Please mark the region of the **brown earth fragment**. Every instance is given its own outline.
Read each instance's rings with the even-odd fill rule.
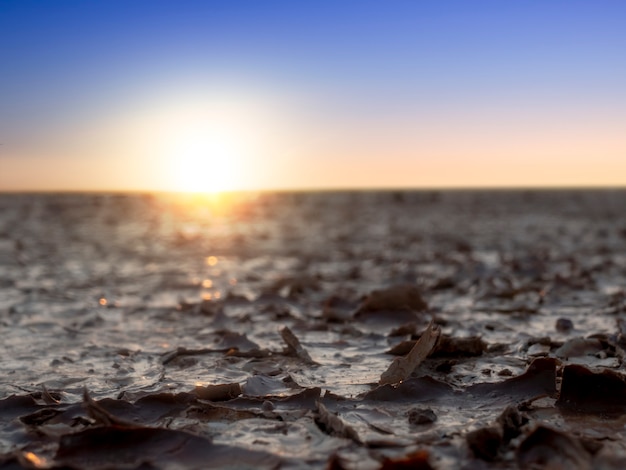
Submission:
[[[272,351],[265,349],[253,349],[245,351],[241,351],[238,349],[231,349],[226,352],[225,356],[230,357],[248,358],[252,358],[259,359],[266,358],[272,355]]]
[[[592,459],[590,454],[584,447],[579,440],[572,436],[540,425],[524,439],[517,449],[517,462],[520,468],[547,469],[590,470],[592,466]]]
[[[518,399],[528,399],[543,395],[555,396],[556,392],[556,374],[557,360],[553,358],[537,358],[529,365],[527,369],[522,375],[497,383],[483,383],[470,386],[466,390],[473,395],[492,396],[495,400]]]
[[[98,403],[91,398],[86,388],[83,391],[83,406],[89,416],[99,424],[106,426],[112,426],[133,428],[137,426],[136,424],[117,417],[112,414]]]
[[[412,321],[393,329],[389,332],[388,336],[392,337],[394,336],[398,336],[415,335],[417,328],[417,323]],[[408,350],[405,352],[399,355],[407,354]]]
[[[433,410],[429,408],[415,408],[408,411],[408,420],[410,424],[416,425],[433,424],[437,419],[437,417]]]
[[[569,332],[574,328],[574,324],[573,323],[570,319],[566,318],[558,318],[555,323],[555,328],[558,332],[565,333]]]
[[[326,432],[331,435],[348,438],[359,444],[362,443],[355,429],[351,426],[343,421],[340,417],[335,414],[330,412],[321,402],[317,402],[317,417],[316,421],[321,424]]]
[[[427,303],[423,300],[417,287],[409,284],[401,284],[384,289],[372,291],[365,299],[363,303],[356,312],[357,315],[365,312],[402,310],[425,311],[428,307]]]
[[[201,313],[212,316],[216,316],[222,313],[223,309],[223,302],[219,301],[211,300],[202,300],[199,307]]]
[[[431,322],[420,338],[406,356],[395,358],[387,370],[381,374],[380,385],[397,383],[407,379],[411,374],[431,353],[434,349],[440,336],[441,330],[431,320]]]
[[[469,432],[466,436],[466,440],[469,447],[476,457],[480,458],[487,461],[494,461],[498,455],[500,447],[503,443],[503,432],[500,426],[491,426],[489,427],[482,428]]]
[[[287,326],[284,326],[280,331],[281,336],[287,345],[285,349],[285,354],[298,357],[308,364],[317,364],[310,356],[308,352],[303,348],[299,340]]]
[[[317,402],[321,395],[321,389],[317,387],[305,389],[297,394],[286,396],[276,396],[270,395],[263,397],[239,397],[229,401],[228,407],[249,409],[260,408],[269,402],[278,410],[297,410],[301,411],[314,410],[317,408]]]
[[[396,310],[369,310],[355,313],[353,318],[359,322],[374,328],[377,332],[381,332],[384,330],[388,330],[388,335],[399,326],[417,322],[420,318],[419,314],[416,311],[408,309],[398,309]]]
[[[429,462],[429,453],[425,450],[419,450],[419,451],[397,458],[388,458],[384,459],[380,470],[433,470],[433,468]]]
[[[431,357],[455,357],[459,356],[468,357],[480,356],[487,350],[487,344],[479,337],[473,337],[459,338],[447,336],[442,336]]]
[[[619,414],[626,413],[626,382],[625,377],[611,370],[604,370],[600,372],[594,372],[582,365],[566,365],[563,370],[561,389],[556,406],[567,411],[586,413],[596,413]]]
[[[355,303],[336,295],[333,295],[324,302],[322,312],[322,317],[328,321],[331,322],[345,323],[351,320],[355,309],[357,306]]]
[[[520,413],[516,406],[508,405],[505,409],[499,416],[497,419],[497,423],[502,427],[503,435],[503,441],[507,443],[521,434],[521,427],[525,425],[528,421],[528,419]]]
[[[42,396],[42,400],[48,405],[56,405],[60,404],[60,395],[57,393],[52,394],[54,393],[49,392],[45,385],[46,384],[42,384],[42,390],[41,394]]]
[[[222,401],[229,400],[241,395],[242,391],[241,387],[239,383],[234,383],[230,384],[221,384],[202,386],[195,386],[194,393],[199,399],[211,401]]]
[[[19,417],[20,421],[27,425],[32,426],[39,426],[43,424],[57,416],[62,413],[62,410],[51,408],[43,408],[33,413]]]
[[[380,386],[369,392],[364,395],[364,400],[386,401],[403,402],[401,401],[420,402],[434,400],[442,397],[452,395],[454,391],[451,386],[443,382],[438,381],[428,376],[422,377],[410,378],[396,385],[388,384]]]
[[[39,409],[39,406],[31,395],[12,395],[4,399],[0,400],[0,424],[6,423],[14,418],[23,414],[31,413]]]
[[[600,340],[593,338],[582,338],[574,338],[567,341],[554,352],[556,356],[560,358],[579,357],[589,355],[593,355],[603,350],[603,346]]]
[[[61,437],[58,450],[55,457],[55,464],[72,468],[88,468],[95,470],[117,468],[136,468],[142,465],[151,469],[155,464],[159,468],[166,468],[170,466],[178,468],[235,468],[239,467],[256,468],[276,468],[281,460],[267,453],[228,446],[212,444],[210,440],[181,431],[166,429],[140,427],[133,429],[107,426],[88,429],[77,433],[68,434]]]
[[[473,357],[482,355],[487,350],[487,344],[479,337],[456,338],[442,334],[433,352],[430,357]],[[396,355],[406,355],[416,344],[417,340],[408,340],[399,343],[386,352],[389,354]]]

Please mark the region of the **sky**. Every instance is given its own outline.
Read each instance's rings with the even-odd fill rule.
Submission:
[[[296,189],[626,186],[626,2],[618,0],[436,1],[330,1],[70,0],[0,0],[0,191],[95,191],[106,190],[215,191],[235,189]]]

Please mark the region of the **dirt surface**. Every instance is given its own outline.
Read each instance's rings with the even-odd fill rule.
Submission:
[[[201,197],[162,195],[0,195],[0,469],[11,468],[356,468],[616,468],[626,468],[626,388],[624,365],[626,338],[626,191],[536,191],[295,193]]]

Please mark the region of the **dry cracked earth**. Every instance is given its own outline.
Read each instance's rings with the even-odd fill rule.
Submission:
[[[372,469],[522,468],[619,469],[626,467],[626,292],[626,190],[586,191],[547,191],[275,193],[210,196],[95,194],[0,194],[0,468],[107,469],[269,468]]]

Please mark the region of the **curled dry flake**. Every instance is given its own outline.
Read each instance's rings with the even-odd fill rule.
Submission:
[[[99,424],[106,426],[115,426],[129,428],[133,428],[137,426],[135,423],[132,423],[116,417],[109,412],[94,400],[90,396],[86,388],[83,389],[83,405],[89,416]]]
[[[322,403],[318,401],[317,404],[318,422],[323,425],[328,433],[332,435],[348,438],[359,444],[362,443],[355,429],[345,422],[338,416],[330,412]]]
[[[434,349],[440,336],[441,332],[440,328],[431,321],[429,325],[415,345],[406,356],[395,358],[387,370],[381,376],[380,383],[381,385],[398,383],[408,378],[413,371],[427,358]]]
[[[49,392],[45,385],[46,384],[42,384],[42,398],[44,402],[48,405],[56,405],[60,404],[60,400],[58,399]]]
[[[299,340],[287,326],[285,326],[280,330],[281,336],[287,345],[286,352],[289,354],[294,355],[305,361],[306,363],[313,364],[317,364],[312,359],[308,353],[302,346]]]

